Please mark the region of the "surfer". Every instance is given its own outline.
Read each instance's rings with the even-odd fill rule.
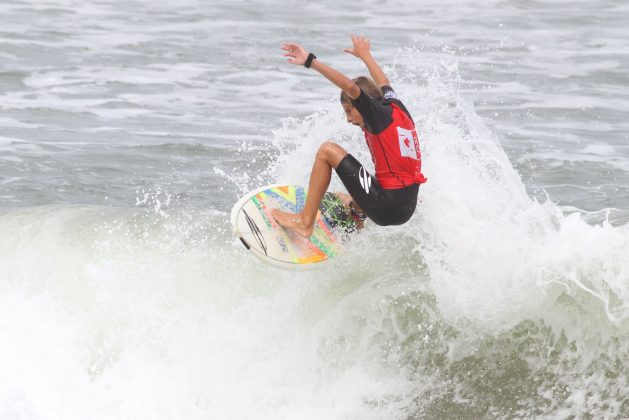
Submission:
[[[348,122],[362,129],[375,167],[375,177],[368,172],[360,162],[339,145],[330,141],[324,142],[318,149],[310,177],[307,197],[302,213],[296,214],[273,210],[272,214],[279,225],[292,230],[303,237],[308,237],[312,234],[319,205],[330,183],[332,168],[337,173],[352,198],[349,207],[354,218],[359,222],[368,218],[378,225],[399,225],[407,222],[415,211],[419,185],[427,181],[421,171],[421,157],[418,139],[412,117],[391,87],[388,79],[370,53],[370,42],[367,38],[351,35],[353,47],[343,50],[360,59],[366,66],[372,79],[362,76],[352,80],[343,74],[318,60],[314,53],[308,53],[300,44],[286,43],[281,47],[290,64],[299,65],[315,70],[341,89],[340,99]]]

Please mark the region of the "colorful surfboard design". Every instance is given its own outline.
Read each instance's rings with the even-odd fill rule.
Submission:
[[[271,209],[280,209],[287,212],[298,213],[303,209],[307,194],[305,187],[286,185],[272,185],[250,192],[237,202],[231,213],[231,221],[235,232],[245,246],[257,256],[265,261],[277,266],[290,269],[302,269],[311,268],[332,258],[342,251],[344,241],[348,238],[348,234],[354,231],[354,222],[335,193],[326,193],[317,216],[313,234],[306,239],[278,225],[271,215]]]

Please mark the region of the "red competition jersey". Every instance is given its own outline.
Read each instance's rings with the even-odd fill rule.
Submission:
[[[396,103],[387,103],[392,109],[392,122],[382,131],[377,134],[364,130],[366,141],[370,151],[375,168],[375,176],[383,189],[397,189],[426,182],[425,178],[421,171],[421,156],[418,138],[413,121]]]

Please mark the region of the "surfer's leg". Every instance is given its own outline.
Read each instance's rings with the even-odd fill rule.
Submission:
[[[332,169],[335,169],[344,157],[348,154],[347,151],[337,144],[332,142],[325,142],[320,147],[316,155],[309,181],[308,192],[303,211],[299,214],[294,214],[273,210],[272,213],[276,221],[282,226],[292,230],[304,237],[309,237],[312,233],[318,209],[322,199],[330,183]]]

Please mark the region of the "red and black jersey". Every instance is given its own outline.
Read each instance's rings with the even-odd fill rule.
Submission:
[[[397,189],[426,182],[425,178],[421,171],[421,156],[418,138],[412,118],[391,87],[383,85],[382,90],[385,101],[381,103],[373,99],[361,90],[361,95],[351,102],[360,112],[365,124],[364,134],[370,151],[375,168],[375,176],[377,180],[384,189]]]

